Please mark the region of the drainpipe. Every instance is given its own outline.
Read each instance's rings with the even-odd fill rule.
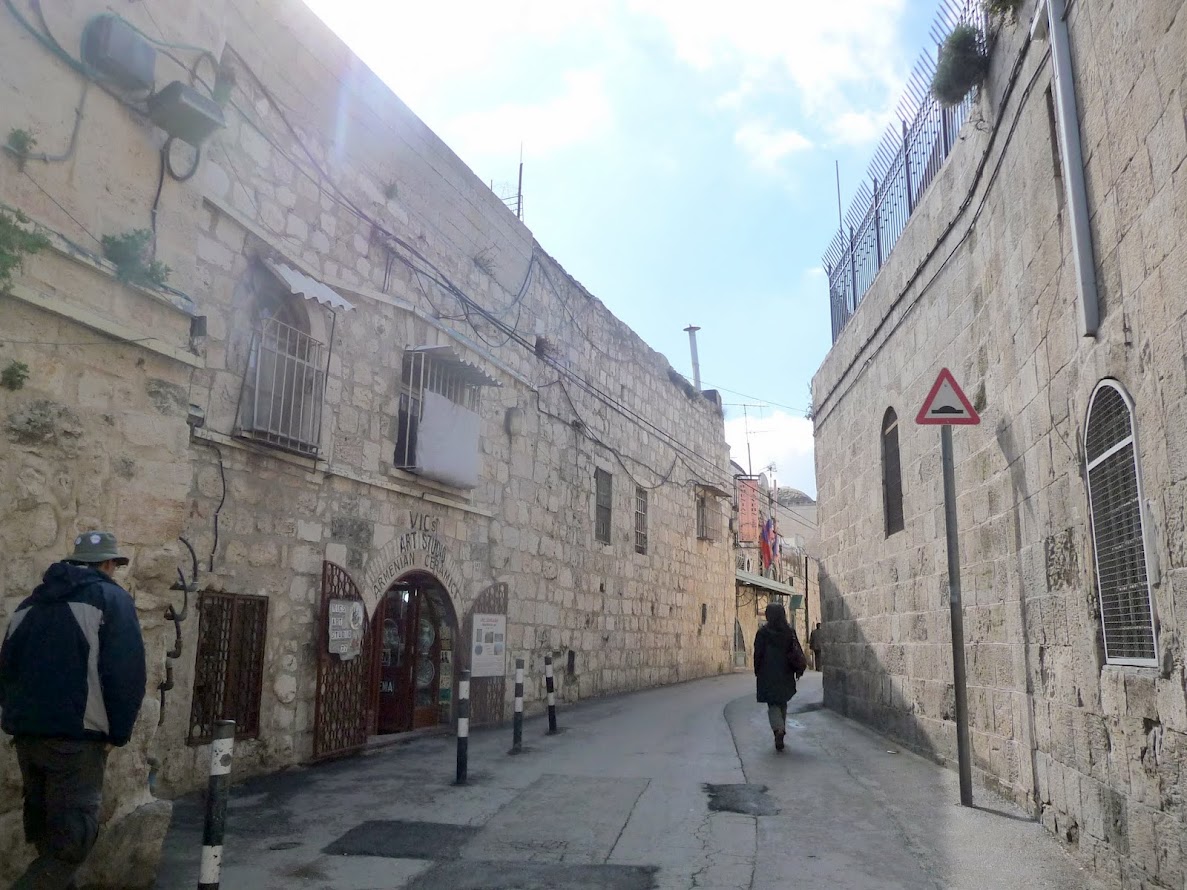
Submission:
[[[1050,37],[1056,114],[1064,180],[1071,216],[1072,251],[1080,310],[1080,330],[1083,337],[1096,337],[1099,325],[1099,303],[1087,198],[1084,166],[1071,59],[1066,0],[1046,0],[1045,7],[1037,10],[1031,28],[1032,38],[1040,40]]]
[[[692,324],[684,329],[689,335],[692,365],[694,380],[694,386],[697,392],[701,392],[701,382],[696,337],[696,333],[700,328]]]

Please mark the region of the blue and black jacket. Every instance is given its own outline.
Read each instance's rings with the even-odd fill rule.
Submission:
[[[145,653],[139,624],[131,595],[94,567],[57,562],[47,570],[40,585],[14,611],[0,651],[0,727],[12,736],[102,740],[120,747],[128,742],[145,694],[146,682]]]

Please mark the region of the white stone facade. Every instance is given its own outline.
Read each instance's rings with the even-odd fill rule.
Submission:
[[[125,10],[146,35],[208,50],[235,74],[224,128],[207,139],[194,178],[164,177],[155,217],[157,256],[171,267],[170,292],[124,286],[91,239],[149,225],[165,137],[136,108],[92,87],[72,159],[55,164],[1,157],[0,199],[66,239],[26,262],[10,295],[0,296],[0,365],[21,360],[31,371],[21,390],[0,390],[0,539],[8,556],[0,569],[0,621],[10,612],[82,527],[110,527],[134,559],[122,579],[137,599],[150,659],[149,692],[133,743],[112,758],[104,828],[89,881],[132,886],[152,870],[153,852],[131,863],[103,853],[130,812],[153,801],[147,777],[165,798],[203,783],[210,747],[189,743],[196,654],[205,653],[197,599],[205,592],[263,598],[266,615],[257,733],[236,746],[238,776],[278,769],[313,757],[324,564],[341,565],[371,604],[408,568],[428,569],[446,591],[459,634],[472,613],[505,603],[507,657],[528,659],[528,710],[543,705],[543,656],[553,655],[561,702],[729,671],[735,614],[732,542],[696,537],[696,498],[702,484],[728,489],[731,477],[719,400],[697,392],[542,250],[526,227],[297,0],[180,1]],[[402,363],[408,347],[445,346],[496,384],[480,390],[480,477],[473,490],[435,482],[393,466]],[[315,455],[278,450],[240,437],[244,387],[264,299],[276,300],[323,348],[322,404]],[[47,150],[73,123],[81,80],[13,21],[0,14],[0,57],[4,57],[0,127],[29,128]],[[0,882],[30,856],[19,840],[19,777],[9,747],[0,745]],[[264,264],[283,263],[334,289],[350,310],[286,294]],[[77,47],[85,21],[105,7],[95,0],[55,14],[51,24],[63,46]],[[166,606],[181,607],[177,567],[191,580],[191,559],[179,537],[193,546],[199,569],[178,649]],[[596,541],[596,469],[613,478],[608,544]],[[497,721],[510,712],[510,685],[498,683],[477,717]],[[162,54],[157,57],[157,87],[190,75]],[[636,552],[636,495],[646,490],[646,547]],[[184,173],[189,150],[176,143],[170,152],[175,172]],[[729,504],[711,496],[721,530]]]
[[[1097,337],[1080,337],[1067,200],[1053,160],[1048,43],[1027,38],[1032,2],[998,36],[990,77],[954,149],[814,380],[827,703],[942,759],[955,761],[955,733],[939,432],[913,421],[941,367],[949,367],[981,411],[981,426],[955,428],[956,481],[974,777],[1021,802],[1101,876],[1129,887],[1183,888],[1187,830],[1187,714],[1183,637],[1187,624],[1184,494],[1187,489],[1187,367],[1184,362],[1187,207],[1187,8],[1178,0],[1133,4],[1071,4],[1069,20],[1101,310]],[[1109,664],[1103,650],[1084,444],[1089,403],[1096,386],[1110,377],[1132,397],[1148,567],[1157,625],[1156,666]],[[887,536],[883,513],[882,420],[888,407],[897,413],[905,529]]]

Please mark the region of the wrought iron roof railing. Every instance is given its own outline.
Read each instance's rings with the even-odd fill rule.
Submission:
[[[861,184],[841,227],[824,254],[823,263],[829,282],[832,334],[834,344],[905,229],[908,220],[955,144],[956,136],[968,116],[972,103],[972,93],[957,107],[945,108],[933,97],[930,86],[937,62],[936,54],[924,52],[915,66],[897,110],[898,124],[891,124],[879,145],[869,168],[868,179]],[[930,33],[938,45],[960,23],[973,24],[989,35],[982,0],[943,0]]]

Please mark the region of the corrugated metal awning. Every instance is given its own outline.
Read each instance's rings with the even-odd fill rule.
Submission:
[[[292,293],[307,299],[313,300],[333,308],[339,308],[349,312],[355,307],[335,291],[323,283],[285,264],[265,259],[265,264],[270,271],[289,288]]]
[[[738,569],[736,573],[736,582],[742,585],[764,589],[781,595],[791,597],[792,609],[799,608],[802,603],[803,595],[790,586],[766,577]]]
[[[461,382],[474,386],[500,386],[499,382],[488,375],[478,366],[466,361],[449,345],[426,345],[407,349],[405,354],[421,354],[430,359],[434,364],[451,370]]]

